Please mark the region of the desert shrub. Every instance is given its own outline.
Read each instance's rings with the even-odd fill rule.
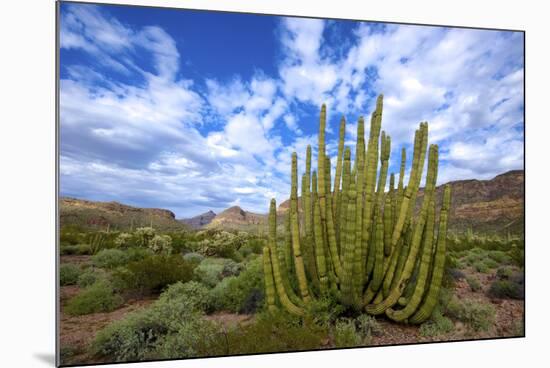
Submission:
[[[483,273],[487,273],[491,270],[490,269],[485,262],[486,261],[478,260],[480,261],[476,261],[473,265],[473,268],[478,272]]]
[[[477,292],[477,291],[481,290],[481,284],[478,279],[474,276],[469,276],[465,278],[470,288],[473,292]]]
[[[308,317],[312,319],[316,323],[322,326],[327,326],[335,322],[342,314],[345,310],[345,307],[335,298],[330,295],[328,295],[312,300],[308,305]]]
[[[497,268],[499,265],[499,263],[493,259],[489,258],[488,258],[483,261],[488,268],[493,269]]]
[[[89,244],[77,244],[75,245],[61,245],[60,248],[60,254],[63,255],[90,255],[93,253]]]
[[[193,275],[193,266],[183,260],[180,254],[176,255],[152,255],[138,261],[130,262],[124,267],[118,268],[112,273],[116,289],[134,292],[143,295],[160,292],[166,286],[180,281],[185,282],[190,281]]]
[[[512,277],[514,270],[510,267],[503,266],[498,268],[496,274],[497,278],[501,280],[506,280]]]
[[[524,299],[524,287],[522,283],[515,282],[511,280],[495,280],[491,285],[487,293],[490,297],[503,299],[507,298],[514,299]]]
[[[79,267],[70,263],[60,265],[59,272],[59,280],[61,286],[72,285],[76,284],[81,271]]]
[[[461,279],[463,279],[467,276],[459,269],[455,268],[452,268],[447,270],[447,274],[455,281],[457,281]]]
[[[100,280],[108,278],[104,270],[91,267],[82,272],[79,276],[77,283],[79,287],[84,288],[89,286]]]
[[[129,247],[125,251],[128,257],[128,262],[133,262],[142,260],[152,255],[153,254],[151,250],[147,248],[137,247]]]
[[[193,289],[197,290],[198,286],[190,283],[189,285],[178,284],[168,290],[155,302],[149,308],[131,313],[121,320],[113,322],[98,332],[92,346],[92,351],[97,354],[110,357],[118,361],[170,358],[180,358],[200,356],[218,355],[221,351],[215,347],[219,340],[216,325],[202,318],[202,314],[198,308],[197,300],[191,300],[188,295]]]
[[[382,333],[382,329],[375,317],[365,314],[361,314],[357,319],[358,329],[359,333],[363,336],[363,342],[368,345],[371,341],[371,337],[379,335]]]
[[[229,330],[224,337],[227,342],[227,350],[223,354],[242,354],[293,351],[317,349],[322,345],[322,341],[326,339],[327,333],[326,328],[291,315],[285,312],[282,309],[271,312],[260,313],[252,323],[235,327]]]
[[[69,300],[66,308],[66,312],[71,315],[81,315],[99,312],[107,312],[115,309],[122,304],[123,300],[122,297],[114,292],[113,288],[109,282],[105,280],[99,280],[83,290],[78,294]]]
[[[500,264],[510,264],[512,261],[511,257],[505,252],[504,251],[494,250],[495,251],[490,251],[488,254],[490,258]]]
[[[241,232],[234,234],[228,231],[212,230],[204,230],[197,233],[197,247],[200,252],[208,256],[214,256],[224,258],[233,258],[235,254],[245,243],[249,236],[247,233]]]
[[[61,227],[60,232],[60,245],[76,245],[85,242],[86,236],[84,229],[79,226],[75,225],[66,225]]]
[[[206,310],[209,304],[209,298],[210,296],[209,291],[203,284],[193,281],[191,281],[184,283],[180,281],[167,287],[165,291],[160,295],[159,300],[166,302],[175,301],[182,299],[193,309],[202,311]]]
[[[155,235],[149,242],[149,247],[154,253],[159,254],[164,254],[168,255],[172,253],[173,248],[172,247],[172,238],[168,235]]]
[[[250,313],[255,311],[263,305],[263,275],[261,259],[258,259],[248,263],[246,268],[237,276],[226,277],[211,290],[211,310],[224,310],[239,313]]]
[[[438,305],[434,310],[431,315],[429,320],[423,323],[420,327],[419,332],[421,336],[428,337],[433,337],[443,335],[450,332],[454,330],[454,324],[448,317],[442,316],[441,309]]]
[[[213,287],[220,282],[223,278],[238,274],[243,267],[230,259],[218,258],[206,258],[195,268],[194,272],[195,278],[208,286]]]
[[[455,298],[447,305],[446,314],[452,318],[462,321],[476,331],[486,331],[494,322],[495,311],[492,305],[479,302],[467,299],[459,301]]]
[[[333,332],[334,338],[334,342],[335,346],[339,348],[346,347],[350,347],[361,346],[363,341],[362,336],[357,332],[356,327],[354,321],[346,319],[336,321]]]
[[[111,269],[125,264],[129,261],[129,257],[127,253],[119,249],[113,249],[104,249],[100,251],[92,257],[92,263],[97,267]]]
[[[200,263],[204,260],[204,256],[199,253],[193,252],[189,252],[191,253],[188,253],[183,256],[184,260],[192,264],[198,265]]]

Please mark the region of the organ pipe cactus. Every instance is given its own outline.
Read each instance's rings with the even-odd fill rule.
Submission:
[[[298,214],[298,155],[292,153],[290,208],[286,217],[285,240],[278,246],[276,234],[277,216],[275,199],[270,204],[268,245],[264,250],[264,269],[267,307],[272,310],[278,304],[295,315],[303,315],[311,300],[329,294],[338,299],[343,306],[374,315],[385,314],[396,322],[422,323],[430,316],[436,304],[444,272],[448,215],[451,199],[450,187],[446,185],[439,217],[435,205],[435,188],[438,170],[438,146],[433,144],[428,148],[428,124],[423,121],[415,132],[411,164],[406,187],[404,182],[407,159],[405,147],[401,149],[399,176],[390,172],[391,137],[382,130],[383,95],[379,95],[370,118],[369,137],[365,140],[365,120],[360,116],[357,126],[357,139],[353,158],[350,147],[345,146],[345,118],[340,119],[337,156],[333,158],[336,168],[332,181],[330,160],[325,143],[326,105],[321,106],[317,170],[311,170],[311,146],[307,147],[304,173],[301,177],[301,209],[304,214]],[[427,155],[428,161],[420,209],[415,211]],[[435,220],[438,216],[439,220],[436,234]]]

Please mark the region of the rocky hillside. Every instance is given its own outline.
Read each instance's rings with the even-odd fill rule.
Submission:
[[[211,223],[212,221],[216,216],[216,214],[211,210],[204,213],[194,217],[181,219],[179,221],[187,225],[193,229],[199,229]]]
[[[150,208],[139,208],[126,205],[116,202],[101,202],[84,200],[66,197],[60,198],[60,222],[61,226],[70,225],[77,225],[89,228],[120,230],[152,225],[157,229],[168,230],[176,230],[188,228],[187,226],[176,220],[173,212],[164,209]]]
[[[450,230],[463,231],[471,227],[476,232],[501,232],[524,233],[524,170],[513,170],[497,176],[489,180],[464,180],[451,182],[452,188],[452,201],[450,219]],[[436,199],[438,207],[442,201],[443,186],[438,186]],[[420,201],[423,196],[422,190],[418,195],[417,209],[420,205]]]
[[[267,227],[267,215],[254,213],[244,210],[238,206],[233,206],[223,211],[214,217],[210,223],[205,227],[210,228],[219,228],[239,230],[257,231],[261,231],[263,227]]]

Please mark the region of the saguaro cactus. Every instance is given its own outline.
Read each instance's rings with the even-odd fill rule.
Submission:
[[[368,141],[365,141],[364,119],[360,116],[357,127],[357,140],[353,162],[350,148],[345,146],[345,118],[341,118],[334,180],[331,176],[330,158],[327,154],[325,138],[326,106],[321,107],[317,171],[311,171],[311,147],[307,147],[305,171],[302,176],[302,217],[298,216],[298,158],[296,152],[292,154],[290,205],[286,233],[286,245],[277,246],[276,231],[277,216],[274,198],[270,205],[268,246],[264,250],[264,268],[267,306],[271,309],[276,307],[275,293],[281,305],[291,313],[301,316],[311,299],[330,294],[338,299],[342,305],[374,315],[385,313],[390,318],[398,322],[421,323],[431,315],[438,297],[444,270],[448,216],[451,198],[450,187],[445,188],[437,235],[435,231],[435,189],[438,167],[438,146],[433,144],[428,148],[428,123],[423,121],[415,132],[412,159],[407,186],[403,186],[407,163],[405,147],[401,151],[401,161],[398,180],[394,174],[388,173],[392,139],[382,130],[383,95],[377,98],[375,111],[371,115]],[[428,165],[420,210],[415,214],[415,208],[427,153]],[[290,285],[289,279],[297,280],[297,293]],[[389,175],[389,191],[385,190]]]

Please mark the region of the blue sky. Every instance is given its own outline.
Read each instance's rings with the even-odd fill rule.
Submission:
[[[356,121],[362,115],[369,118],[377,94],[384,93],[383,129],[393,138],[390,171],[398,171],[401,147],[406,147],[410,156],[414,131],[421,120],[430,122],[429,142],[440,144],[439,184],[458,179],[488,179],[511,169],[523,169],[523,33],[511,32],[295,18],[181,10],[61,3],[60,80],[60,176],[61,195],[103,201],[113,200],[136,206],[166,208],[185,218],[211,209],[217,212],[235,204],[254,212],[267,212],[270,197],[282,201],[289,196],[290,155],[295,150],[303,161],[307,144],[311,144],[316,158],[319,107],[324,101],[328,106],[327,150],[335,158],[339,117],[347,117],[346,144],[354,148]]]

